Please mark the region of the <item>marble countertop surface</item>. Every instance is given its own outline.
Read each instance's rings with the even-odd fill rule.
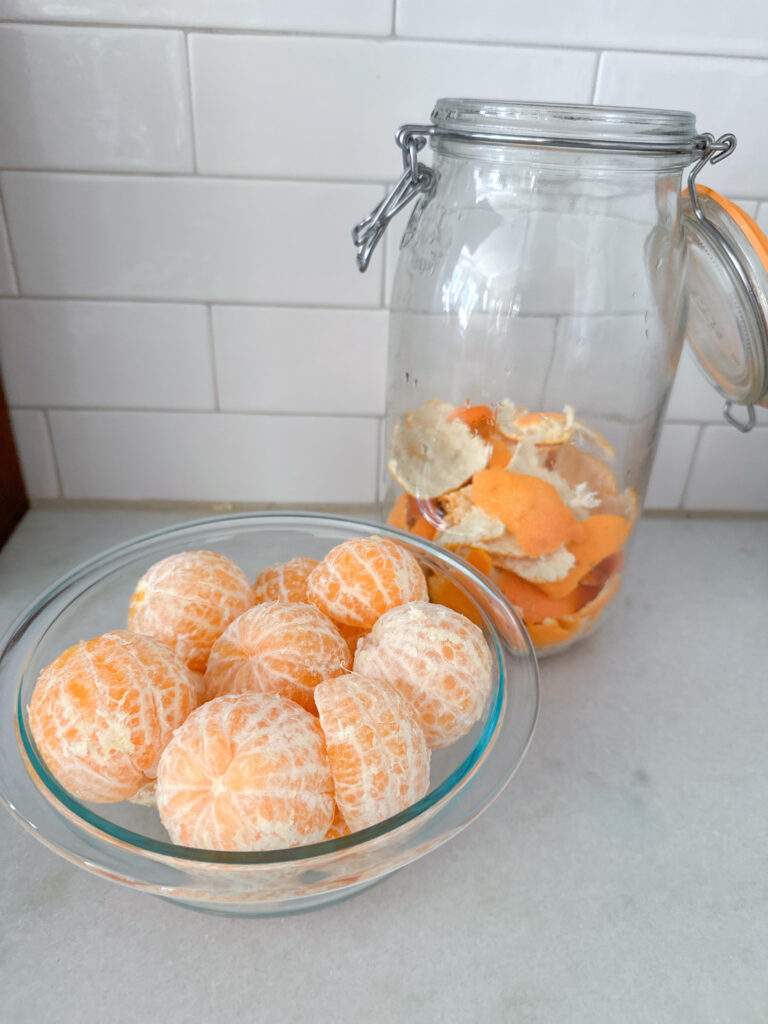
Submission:
[[[547,1024],[759,1024],[768,1018],[768,521],[652,519],[639,525],[624,592],[603,628],[570,653],[543,661],[541,714],[530,752],[513,781],[485,814],[451,842],[350,901],[308,915],[268,920],[236,920],[195,914],[88,874],[59,859],[0,810],[0,1017],[3,1021],[112,1024],[214,1022],[433,1024],[437,1022],[503,1022]],[[40,508],[30,512],[0,554],[0,629],[65,569],[115,543],[186,516],[177,512]]]

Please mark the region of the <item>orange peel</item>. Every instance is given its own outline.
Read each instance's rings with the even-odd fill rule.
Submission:
[[[576,561],[575,556],[564,545],[555,551],[535,558],[525,557],[514,558],[510,557],[497,558],[496,565],[501,565],[527,581],[538,584],[546,582],[553,582],[565,578],[574,566]]]
[[[590,592],[594,595],[576,612],[545,620],[539,623],[527,624],[527,629],[536,648],[542,649],[567,643],[584,634],[593,626],[606,607],[617,595],[621,586],[621,575],[616,573],[595,595],[595,588],[578,588]]]
[[[580,536],[581,525],[576,520],[572,512],[563,502],[552,484],[529,475],[498,469],[486,469],[475,474],[472,485],[472,494],[476,505],[488,515],[500,519],[514,536],[525,554],[533,557],[555,551],[564,544]]]
[[[433,540],[438,530],[420,512],[417,501],[409,494],[402,492],[398,497],[387,517],[387,524],[396,528],[408,531],[416,535],[421,536],[428,540]]]
[[[490,440],[496,421],[496,413],[489,405],[482,405],[456,407],[448,416],[448,421],[459,420],[467,425],[474,433],[479,435],[486,440]]]
[[[494,568],[491,577],[513,606],[517,609],[527,626],[576,612],[583,606],[589,596],[577,587],[564,596],[556,598],[548,596],[537,586],[505,569]]]
[[[486,466],[491,453],[490,446],[459,419],[448,420],[455,408],[432,398],[419,409],[408,413],[394,424],[389,447],[388,470],[408,493],[420,498],[436,498],[459,487],[479,470]]]
[[[561,474],[547,467],[546,457],[532,441],[524,440],[518,444],[507,467],[511,471],[530,475],[549,483],[554,487],[562,501],[571,509],[576,519],[583,519],[602,504],[598,495],[584,480],[571,484]]]
[[[540,587],[550,597],[561,597],[577,586],[588,573],[608,556],[619,550],[626,541],[632,528],[628,520],[620,516],[603,514],[596,514],[580,524],[583,532],[582,537],[569,543],[568,547],[577,559],[573,569],[562,580],[541,583]]]
[[[562,412],[547,411],[529,412],[522,408],[517,408],[506,399],[501,405],[497,414],[497,429],[507,438],[514,441],[530,440],[539,446],[567,444],[574,436],[580,436],[611,462],[615,457],[615,450],[605,438],[591,427],[576,418],[572,407],[566,405]]]

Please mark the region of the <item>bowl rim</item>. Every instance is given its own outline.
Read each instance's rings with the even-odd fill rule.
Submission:
[[[22,764],[45,799],[68,820],[111,846],[126,849],[135,855],[198,866],[271,867],[323,859],[329,855],[352,851],[392,835],[423,817],[431,816],[467,786],[493,748],[492,740],[502,724],[508,684],[498,634],[482,606],[478,604],[498,667],[498,680],[484,727],[468,755],[436,787],[411,806],[385,820],[345,836],[296,847],[264,851],[219,851],[184,846],[152,838],[109,821],[70,795],[50,773],[25,725],[22,701],[23,669],[15,695],[15,731]],[[104,572],[88,586],[96,584],[120,567],[112,563],[154,541],[169,539],[200,528],[222,526],[250,521],[281,526],[314,523],[331,527],[348,526],[393,538],[462,572],[482,592],[499,602],[513,621],[526,646],[523,655],[533,673],[534,705],[528,733],[516,764],[525,756],[534,732],[540,705],[540,675],[534,647],[519,615],[493,582],[460,556],[419,536],[381,523],[336,514],[278,510],[231,513],[188,520],[143,533],[104,550],[77,565],[57,579],[20,613],[0,641],[0,663],[35,618],[79,579],[100,568]],[[14,816],[43,839],[33,822],[22,814],[0,790],[0,799]],[[26,663],[51,626],[50,622],[34,647],[27,651]],[[66,852],[54,844],[53,848],[67,856]]]

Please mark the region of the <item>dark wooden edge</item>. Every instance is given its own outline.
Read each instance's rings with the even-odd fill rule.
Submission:
[[[4,544],[28,508],[29,504],[13,436],[5,394],[0,380],[0,547]]]

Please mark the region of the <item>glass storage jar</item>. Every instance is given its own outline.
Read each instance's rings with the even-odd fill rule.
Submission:
[[[491,576],[521,613],[539,652],[564,647],[589,632],[620,588],[627,544],[641,507],[691,308],[708,333],[701,362],[726,398],[751,404],[766,396],[765,252],[753,259],[752,277],[742,280],[747,261],[739,249],[745,224],[715,225],[702,214],[694,177],[705,163],[729,155],[736,139],[697,135],[693,113],[447,99],[438,101],[429,126],[405,126],[398,134],[405,172],[392,194],[355,229],[359,268],[363,270],[388,220],[414,197],[418,199],[402,239],[391,301],[384,493],[388,522],[453,548]],[[682,171],[694,162],[692,202],[681,198]],[[428,139],[434,154],[431,169],[417,158]],[[706,190],[721,215],[730,204]]]

